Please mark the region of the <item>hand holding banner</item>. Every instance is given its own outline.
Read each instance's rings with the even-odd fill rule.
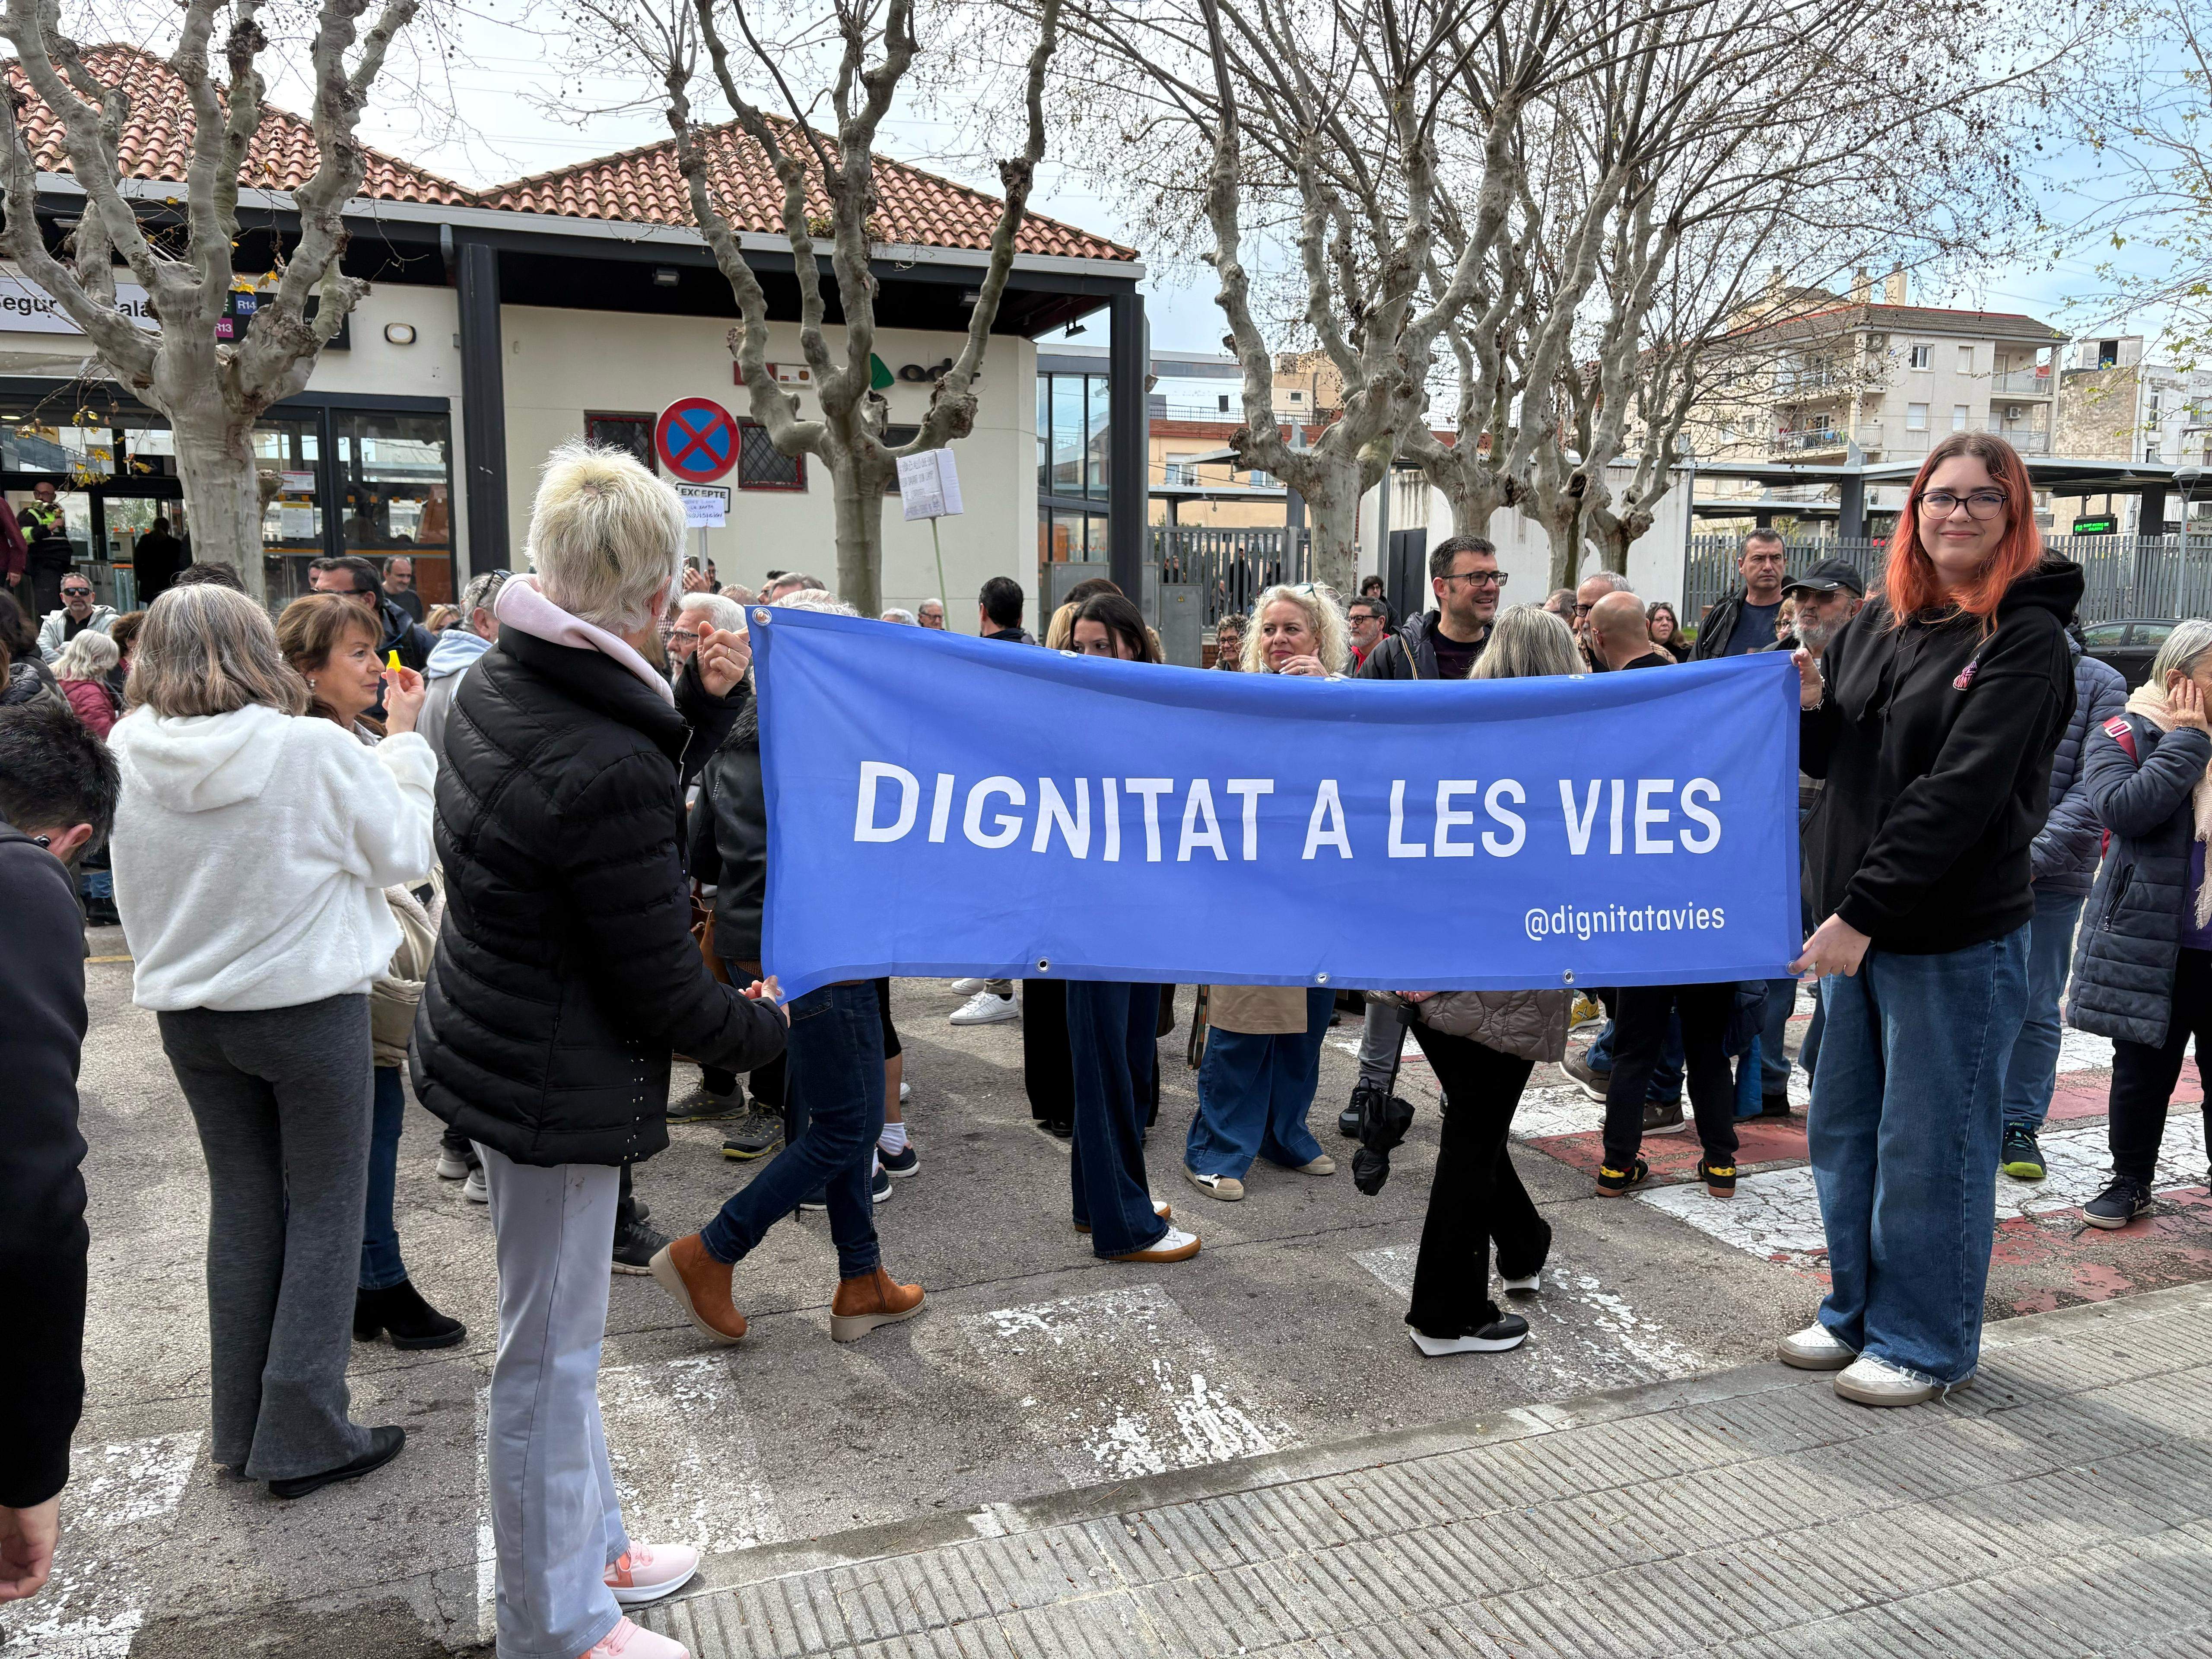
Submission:
[[[1782,977],[1799,946],[1796,776],[1797,675],[1782,653],[1604,676],[1454,683],[1334,681],[1208,673],[974,641],[811,611],[752,611],[770,847],[764,957],[794,996],[831,981],[890,975],[1489,989],[1654,984]]]

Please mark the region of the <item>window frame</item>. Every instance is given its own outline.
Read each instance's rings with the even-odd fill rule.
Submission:
[[[805,455],[785,456],[775,449],[764,425],[751,417],[739,416],[735,418],[738,430],[739,453],[731,475],[736,489],[746,492],[806,494],[808,489]],[[747,482],[744,477],[744,449],[751,432],[758,432],[761,439],[780,459],[789,462],[794,471],[794,479],[789,482]]]
[[[583,414],[584,434],[586,442],[599,445],[601,441],[595,432],[595,425],[601,422],[635,423],[642,426],[645,433],[644,454],[641,456],[627,444],[617,446],[636,457],[658,477],[662,471],[653,435],[659,417],[656,412],[587,409]]]
[[[1908,369],[1917,372],[1932,372],[1933,343],[1915,343],[1908,345]]]

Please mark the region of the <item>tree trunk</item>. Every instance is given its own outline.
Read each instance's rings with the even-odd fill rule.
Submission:
[[[1547,592],[1577,586],[1583,536],[1579,514],[1571,514],[1564,525],[1547,516],[1544,521],[1550,549],[1550,577]]]
[[[848,452],[844,456],[823,458],[831,473],[836,549],[836,588],[837,596],[869,619],[881,614],[880,579],[884,493],[890,475],[880,468],[870,468]]]
[[[234,566],[251,596],[266,605],[269,597],[264,570],[262,503],[258,477],[246,426],[233,423],[227,412],[172,409],[169,414],[195,562],[226,562]]]
[[[1311,458],[1315,469],[1322,475],[1300,491],[1308,510],[1311,580],[1328,586],[1347,601],[1356,592],[1358,580],[1360,487],[1358,462],[1316,456]]]

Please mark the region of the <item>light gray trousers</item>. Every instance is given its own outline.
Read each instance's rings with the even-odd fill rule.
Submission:
[[[1358,1058],[1357,1082],[1387,1092],[1397,1070],[1400,1049],[1406,1038],[1406,1027],[1396,1007],[1371,998],[1366,1002],[1363,1035]]]
[[[162,1044],[195,1121],[207,1166],[210,1205],[207,1260],[214,1461],[256,1480],[280,1480],[319,1473],[346,1464],[368,1449],[368,1430],[350,1422],[346,1372],[363,1231],[373,1085],[368,996],[357,994],[290,1007],[247,1012],[177,1011],[157,1015]]]
[[[623,1616],[604,1573],[629,1547],[605,1444],[597,1390],[609,1293],[620,1170],[603,1165],[529,1166],[479,1143],[496,1241],[500,1329],[489,1400],[488,1474],[496,1553],[496,1651],[501,1659],[578,1659],[608,1633]]]

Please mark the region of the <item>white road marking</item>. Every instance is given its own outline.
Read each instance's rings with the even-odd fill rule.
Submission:
[[[1601,1131],[1605,1109],[1603,1104],[1591,1100],[1578,1085],[1571,1085],[1549,1088],[1525,1090],[1510,1126],[1512,1139],[1522,1140]]]
[[[8,1651],[45,1659],[126,1659],[146,1613],[140,1559],[173,1530],[174,1517],[195,1465],[202,1436],[189,1431],[78,1451],[63,1503],[61,1540],[55,1571],[38,1598],[0,1615],[0,1636]]]
[[[1554,1262],[1546,1267],[1539,1297],[1507,1298],[1500,1289],[1494,1296],[1500,1308],[1529,1319],[1533,1341],[1522,1352],[1553,1371],[1563,1382],[1577,1387],[1608,1387],[1691,1376],[1711,1367],[1711,1362],[1668,1335],[1658,1323],[1636,1313],[1623,1297],[1605,1290],[1598,1279]],[[1352,1259],[1401,1298],[1410,1298],[1419,1250],[1406,1244],[1354,1252]]]
[[[780,1540],[788,1534],[762,1474],[757,1443],[731,1376],[729,1357],[715,1353],[685,1356],[653,1364],[603,1369],[599,1379],[602,1420],[626,1529],[635,1542],[686,1543],[709,1555]],[[492,1524],[488,1467],[489,1387],[477,1392],[477,1631],[480,1642],[494,1641],[496,1631],[496,1543]]]
[[[1048,1443],[1048,1456],[1071,1486],[1168,1471],[1281,1449],[1300,1443],[1287,1423],[1226,1371],[1220,1355],[1173,1299],[1156,1285],[1139,1285],[1050,1302],[996,1310],[963,1322],[969,1343],[1006,1393],[1031,1403],[1031,1428]],[[1057,1402],[1045,1410],[1034,1406],[1039,1399]]]
[[[1812,1170],[1802,1166],[1759,1173],[1741,1178],[1733,1200],[1715,1200],[1695,1183],[1645,1189],[1632,1194],[1637,1200],[1659,1209],[1737,1249],[1795,1267],[1817,1268],[1826,1261],[1826,1242]],[[2048,1175],[2041,1182],[2014,1180],[2000,1172],[1994,1183],[1993,1200],[1997,1220],[2046,1216],[2075,1209],[2100,1192],[2111,1176],[2106,1123],[2094,1121],[2047,1131],[2039,1138]],[[2171,1110],[2152,1187],[2158,1190],[2204,1184],[2208,1168],[2202,1115],[2193,1107]]]

